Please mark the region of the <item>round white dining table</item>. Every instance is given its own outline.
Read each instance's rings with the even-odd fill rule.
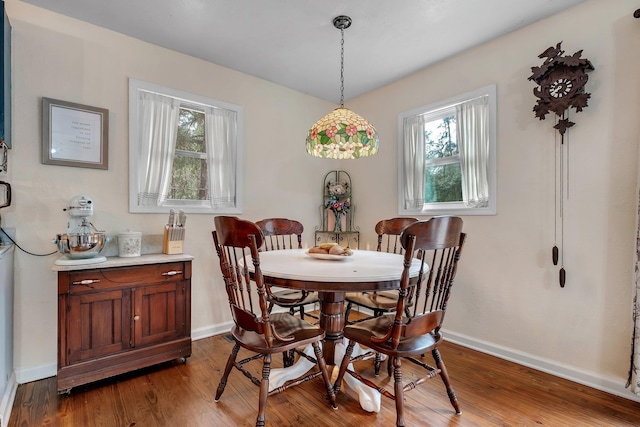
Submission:
[[[308,254],[307,249],[260,251],[260,268],[266,282],[273,286],[313,291],[318,292],[320,303],[320,325],[324,330],[326,335],[323,347],[323,353],[328,364],[334,364],[335,344],[342,341],[345,321],[344,312],[345,292],[379,291],[399,288],[403,267],[403,255],[375,251],[353,250],[353,254],[332,260],[314,258]],[[414,259],[410,268],[410,278],[415,281],[419,273],[420,260]],[[248,270],[253,271],[252,263]]]

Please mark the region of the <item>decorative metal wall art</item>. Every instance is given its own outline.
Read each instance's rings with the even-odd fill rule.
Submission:
[[[585,86],[588,80],[587,72],[595,69],[589,60],[582,57],[582,49],[571,55],[564,55],[565,51],[561,47],[561,41],[555,47],[551,46],[537,57],[545,59],[542,65],[531,67],[532,75],[527,79],[537,83],[537,87],[533,89],[533,94],[538,98],[533,109],[535,116],[542,120],[551,112],[556,114],[556,123],[553,127],[557,130],[560,136],[560,144],[555,151],[557,156],[555,160],[556,172],[556,206],[554,232],[555,243],[552,252],[553,265],[557,265],[560,258],[559,283],[563,288],[566,281],[566,272],[564,268],[564,251],[558,249],[558,226],[557,219],[560,218],[560,243],[563,250],[564,227],[563,222],[563,206],[565,195],[568,200],[568,176],[565,176],[568,171],[568,137],[565,145],[565,134],[575,123],[569,120],[569,112],[572,107],[578,113],[588,106],[588,100],[591,95],[585,91]]]
[[[359,228],[354,225],[354,211],[352,187],[350,175],[345,171],[338,170],[328,172],[325,176],[323,181],[321,213],[321,219],[322,223],[320,227],[316,227],[315,236],[315,245],[325,242],[335,242],[345,247],[349,247],[353,249],[359,248]]]

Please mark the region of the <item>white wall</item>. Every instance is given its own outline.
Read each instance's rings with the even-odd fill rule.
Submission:
[[[357,222],[371,235],[370,225],[378,218],[396,215],[397,114],[496,82],[498,98],[498,215],[482,217],[465,216],[465,229],[469,233],[445,326],[452,339],[628,396],[624,387],[629,363],[631,339],[632,275],[638,146],[640,130],[640,21],[632,16],[639,3],[629,0],[617,1],[593,0],[452,58],[356,100],[348,105],[376,125],[382,142],[379,156],[349,164],[359,207]],[[569,114],[576,125],[567,132],[570,146],[569,199],[565,203],[564,240],[566,288],[559,288],[557,267],[551,264],[551,249],[554,244],[554,117],[539,121],[531,110],[535,102],[530,67],[542,64],[537,55],[560,41],[567,55],[580,50],[595,65],[585,89],[592,95],[585,111]]]
[[[8,181],[14,185],[14,206],[3,211],[3,226],[16,227],[19,244],[31,252],[46,253],[55,249],[50,240],[64,230],[66,218],[62,209],[72,196],[85,193],[95,200],[94,224],[113,233],[129,228],[155,235],[165,220],[164,215],[131,215],[127,206],[127,77],[132,77],[241,105],[246,112],[245,219],[291,215],[306,225],[305,244],[311,244],[313,228],[317,223],[322,178],[327,171],[339,168],[351,173],[363,248],[373,247],[373,226],[379,218],[396,216],[397,192],[396,114],[492,83],[498,84],[498,216],[464,218],[469,236],[446,324],[451,338],[623,394],[631,339],[631,271],[640,108],[639,71],[640,20],[633,20],[634,1],[592,0],[561,14],[467,52],[351,102],[346,105],[373,122],[381,136],[381,148],[378,156],[340,163],[309,157],[303,150],[307,128],[334,106],[328,102],[12,0],[6,6],[13,27],[13,118],[14,149],[10,152]],[[586,89],[593,94],[588,108],[572,117],[577,124],[568,132],[571,146],[571,199],[565,204],[565,266],[568,276],[566,288],[558,287],[557,268],[550,264],[553,241],[553,121],[538,121],[532,113],[534,84],[527,80],[531,66],[539,65],[538,53],[561,40],[568,54],[582,49],[595,66]],[[27,381],[56,373],[56,277],[50,268],[56,256],[36,257],[16,251],[15,366],[20,378]],[[106,171],[41,165],[40,160],[41,96],[110,109],[110,169]],[[201,215],[190,218],[185,251],[194,255],[192,328],[203,331],[229,319],[210,236],[213,215]]]
[[[8,1],[7,9],[13,30],[13,122],[14,148],[10,151],[8,180],[13,186],[13,207],[2,210],[2,226],[16,227],[18,243],[26,250],[40,254],[56,251],[52,241],[56,234],[65,232],[67,215],[62,210],[73,196],[84,193],[94,200],[93,224],[111,234],[128,229],[141,231],[145,234],[160,234],[167,215],[128,214],[128,77],[134,78],[244,106],[246,124],[245,183],[244,218],[255,220],[269,216],[289,216],[299,218],[306,226],[305,243],[311,246],[314,227],[318,225],[322,181],[326,172],[337,167],[335,162],[313,158],[305,153],[306,132],[315,121],[335,107],[331,103],[209,63],[127,37],[17,1]],[[57,255],[37,257],[16,250],[15,365],[19,382],[55,374],[57,335],[57,281],[51,268]],[[109,171],[41,165],[41,96],[105,108],[110,110]],[[190,215],[184,251],[195,256],[193,271],[192,328],[200,332],[230,319],[212,239],[213,215]]]

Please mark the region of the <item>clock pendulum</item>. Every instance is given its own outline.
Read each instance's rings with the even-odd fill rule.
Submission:
[[[551,46],[537,56],[545,59],[542,65],[531,67],[532,75],[527,79],[537,83],[537,87],[533,89],[533,93],[537,98],[533,111],[540,120],[544,120],[547,114],[551,112],[555,113],[557,120],[553,128],[557,130],[560,136],[559,148],[556,137],[555,164],[555,202],[554,237],[555,243],[552,249],[552,261],[555,266],[560,260],[559,280],[560,286],[564,287],[566,280],[566,272],[564,266],[564,199],[568,197],[568,188],[569,142],[564,140],[566,131],[576,124],[569,120],[569,111],[572,106],[578,113],[588,106],[587,102],[591,95],[585,92],[585,86],[588,79],[587,72],[595,69],[589,60],[585,58],[581,58],[582,50],[576,52],[572,55],[565,55],[561,47],[561,41],[555,47]],[[558,225],[556,221],[560,218],[560,241],[561,249],[558,248]]]

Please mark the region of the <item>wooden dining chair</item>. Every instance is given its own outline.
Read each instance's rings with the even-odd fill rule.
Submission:
[[[405,228],[400,237],[400,242],[405,251],[403,269],[395,311],[360,323],[345,326],[344,335],[349,342],[333,388],[338,394],[345,374],[349,374],[367,386],[374,388],[395,402],[397,415],[396,426],[404,426],[404,393],[414,389],[427,380],[439,375],[444,384],[451,403],[456,413],[460,414],[460,408],[443,360],[437,347],[442,341],[441,327],[444,318],[466,235],[462,232],[463,222],[459,217],[443,216],[416,222]],[[394,382],[393,391],[384,383],[378,384],[349,368],[350,364],[371,356],[375,352],[387,355],[389,359],[389,377],[393,373]],[[426,371],[423,377],[404,384],[402,369],[403,358],[423,367]],[[410,279],[410,265],[415,262],[414,251],[420,252],[420,272],[416,281]],[[358,357],[351,357],[356,343],[370,350]],[[430,351],[436,367],[423,362],[420,356]],[[413,296],[414,302],[408,316],[405,310],[408,301]]]
[[[263,246],[259,249],[267,251],[273,250],[302,249],[302,234],[304,230],[303,224],[296,220],[281,218],[268,218],[255,222],[262,232],[264,239]],[[319,302],[318,296],[316,292],[305,291],[289,289],[283,289],[267,293],[267,299],[269,303],[268,309],[270,313],[275,305],[287,308],[293,316],[298,311],[301,319],[305,319],[305,315],[317,319],[318,321],[319,317],[305,312],[305,306]]]
[[[372,317],[377,317],[395,310],[397,305],[397,292],[390,291],[347,293],[345,300],[348,303],[345,311],[345,322],[348,324],[364,321]],[[409,225],[418,221],[418,218],[410,218],[398,217],[379,221],[376,225],[375,229],[377,236],[377,251],[382,251],[393,253],[401,254],[405,251],[400,242],[400,236],[403,229]],[[370,310],[374,316],[361,317],[357,320],[349,321],[349,315],[354,305]]]
[[[267,397],[322,375],[331,407],[336,408],[335,396],[320,345],[325,336],[323,330],[287,313],[269,313],[267,308],[266,287],[260,267],[259,247],[264,243],[260,229],[252,222],[229,216],[218,216],[214,218],[215,228],[212,234],[218,256],[234,324],[231,335],[235,343],[216,392],[215,401],[219,401],[223,393],[232,368],[236,368],[259,387],[258,415],[256,421],[256,426],[264,426]],[[317,370],[312,370],[296,381],[289,381],[282,386],[269,391],[269,381],[272,353],[283,353],[309,344],[313,346],[315,357],[307,356],[317,364]],[[261,379],[257,377],[243,365],[262,357]],[[240,361],[235,361],[241,347],[255,354]],[[253,280],[250,280],[248,265],[252,263],[254,270]]]

